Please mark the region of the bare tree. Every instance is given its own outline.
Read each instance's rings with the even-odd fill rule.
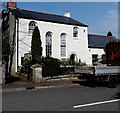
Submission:
[[[15,18],[10,10],[11,9],[6,9],[8,10],[3,10],[2,15],[2,20],[3,18],[2,25],[2,60],[5,65],[5,70],[6,70],[5,74],[6,76],[11,74],[12,63],[13,61],[13,57],[15,49],[15,27],[16,23],[15,25],[16,21]]]

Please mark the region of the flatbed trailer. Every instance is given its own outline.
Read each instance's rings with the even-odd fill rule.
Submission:
[[[117,87],[118,84],[120,80],[120,66],[96,66],[90,67],[78,66],[73,67],[75,68],[75,74],[79,74],[79,79],[90,80],[97,80],[101,82],[106,82],[109,87],[113,88]]]

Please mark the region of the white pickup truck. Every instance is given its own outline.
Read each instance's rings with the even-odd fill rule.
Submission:
[[[75,74],[79,74],[78,78],[80,79],[91,80],[97,80],[101,82],[106,82],[108,86],[112,88],[116,88],[120,80],[120,66],[101,66],[103,67],[99,66],[87,67],[80,66],[76,66],[74,67],[75,71]]]

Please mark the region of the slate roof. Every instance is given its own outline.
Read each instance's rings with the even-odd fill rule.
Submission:
[[[104,48],[106,44],[110,41],[118,40],[116,37],[112,36],[106,36],[98,35],[88,34],[88,47],[91,48]]]
[[[32,19],[37,20],[49,22],[58,23],[71,25],[75,25],[79,26],[88,27],[88,26],[71,18],[69,17],[62,16],[60,15],[50,14],[39,12],[32,11],[21,9],[16,8],[18,9],[13,9],[11,10],[14,14],[16,18],[17,18]]]

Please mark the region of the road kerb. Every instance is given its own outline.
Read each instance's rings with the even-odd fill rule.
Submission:
[[[79,84],[64,84],[62,85],[58,85],[50,86],[46,86],[40,87],[42,86],[38,87],[40,86],[35,87],[35,89],[44,89],[53,88],[66,87],[72,87],[79,86]]]
[[[4,89],[0,90],[0,92],[9,92],[20,91],[31,90],[44,89],[54,88],[65,87],[75,87],[80,85],[78,84],[64,84],[62,85],[47,86],[35,86],[35,88],[33,89],[19,88],[14,88]]]
[[[2,89],[0,92],[10,92],[19,91],[23,91],[27,89],[25,88],[11,88],[7,89]]]

